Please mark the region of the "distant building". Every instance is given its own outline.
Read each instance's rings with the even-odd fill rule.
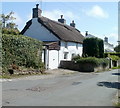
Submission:
[[[82,46],[84,38],[84,37],[79,30],[75,28],[75,23],[73,20],[70,24],[70,26],[66,24],[66,20],[62,17],[64,16],[62,14],[60,19],[58,19],[58,22],[47,18],[42,16],[42,14],[41,16],[42,10],[38,8],[38,4],[37,3],[36,8],[33,8],[33,16],[31,20],[27,22],[25,27],[24,28],[21,32],[21,34],[32,37],[33,38],[37,39],[41,41],[43,41],[44,45],[44,49],[42,55],[42,61],[45,63],[46,69],[53,69],[58,68],[61,60],[71,60],[72,57],[79,54],[80,55],[82,55]]]
[[[108,37],[105,37],[104,40],[104,52],[115,52],[114,49],[114,47],[112,43],[111,45],[108,41]],[[96,36],[89,34],[88,35],[88,31],[86,31],[85,38],[90,38],[94,37],[95,39]]]

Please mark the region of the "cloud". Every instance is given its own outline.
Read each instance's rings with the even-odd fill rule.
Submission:
[[[110,33],[108,36],[108,38],[111,44],[112,43],[115,47],[117,44],[118,38],[118,34],[116,33]]]
[[[109,17],[108,13],[103,10],[100,6],[96,5],[94,6],[90,9],[90,10],[85,13],[89,16],[90,16],[98,18],[108,18]]]
[[[22,18],[20,17],[18,13],[14,12],[15,13],[11,15],[15,18],[17,18],[15,20],[11,20],[7,21],[7,23],[12,22],[14,22],[17,26],[18,24],[18,29],[22,30],[20,29],[22,29],[21,26],[22,24],[23,26],[24,22]],[[6,15],[10,14],[8,13],[4,14]]]
[[[18,26],[24,23],[23,22],[23,21],[21,17],[16,13],[15,14],[14,12],[13,17],[17,18],[13,21],[18,25]]]
[[[32,18],[32,11],[31,13],[27,15],[27,20],[33,19]]]
[[[53,20],[57,20],[56,21],[60,18],[60,15],[63,15],[65,19],[73,20],[78,19],[79,19],[79,16],[75,15],[70,11],[64,11],[64,12],[60,10],[55,10],[51,11],[45,11],[41,14],[44,16]]]

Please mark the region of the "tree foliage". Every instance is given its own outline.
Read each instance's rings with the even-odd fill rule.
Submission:
[[[6,14],[1,14],[0,17],[3,25],[2,25],[4,29],[6,26],[6,22],[9,21],[17,19],[11,15],[15,14],[14,13],[14,12],[11,11],[9,14],[5,15]]]
[[[97,57],[102,58],[104,54],[104,49],[103,40],[102,39],[94,38],[86,38],[83,42],[83,55],[86,56]]]
[[[2,64],[3,70],[5,73],[7,69],[13,64],[17,66],[31,67],[37,69],[42,68],[40,67],[41,65],[41,59],[42,47],[42,43],[40,41],[33,39],[32,38],[20,35],[13,35],[3,34],[2,37]]]
[[[114,48],[114,49],[116,52],[120,52],[120,43],[119,45]]]

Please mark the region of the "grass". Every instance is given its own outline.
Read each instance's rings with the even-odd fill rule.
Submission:
[[[38,75],[48,75],[50,73],[46,73],[40,74],[42,73],[38,73],[36,74],[17,74],[19,75],[15,74],[11,75],[7,74],[0,76],[1,80],[2,78],[5,79],[9,79],[18,78],[31,76]]]
[[[115,103],[115,108],[120,108],[120,102],[116,102],[118,103]]]
[[[120,66],[116,67],[112,67],[112,69],[120,69]]]

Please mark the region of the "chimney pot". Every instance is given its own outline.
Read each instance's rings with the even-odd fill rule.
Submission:
[[[66,21],[63,17],[63,15],[61,15],[61,19],[58,19],[58,22],[60,22],[64,24],[66,24]]]
[[[70,22],[70,26],[75,27],[74,19],[71,24]]]
[[[61,19],[63,19],[63,15],[61,15]]]
[[[108,37],[106,37],[105,36],[104,41],[108,43]]]
[[[38,8],[39,4],[36,4],[36,8]]]
[[[89,35],[88,34],[88,31],[86,31],[85,36]]]

